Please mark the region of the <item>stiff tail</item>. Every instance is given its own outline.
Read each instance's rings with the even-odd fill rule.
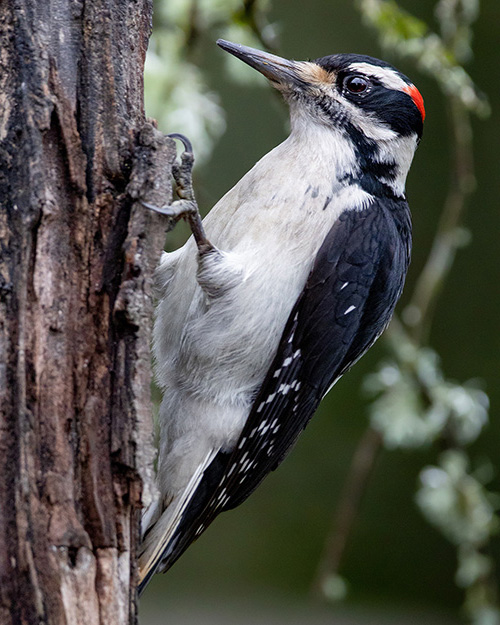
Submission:
[[[139,577],[138,592],[141,594],[156,571],[165,569],[167,564],[171,564],[169,557],[172,553],[180,537],[178,532],[185,513],[193,498],[207,468],[212,462],[218,450],[211,450],[200,464],[184,490],[179,496],[175,497],[159,517],[145,532],[139,558]],[[150,514],[148,509],[145,514]]]

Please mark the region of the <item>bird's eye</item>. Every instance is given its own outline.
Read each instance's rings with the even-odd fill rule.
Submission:
[[[348,76],[344,81],[343,86],[350,92],[354,94],[359,94],[364,92],[368,89],[369,83],[368,79],[358,75],[359,76]]]

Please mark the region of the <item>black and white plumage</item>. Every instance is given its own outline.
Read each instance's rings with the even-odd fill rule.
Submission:
[[[288,139],[260,160],[212,210],[203,223],[212,246],[197,248],[193,239],[175,253],[164,255],[157,272],[159,303],[155,328],[155,351],[158,379],[165,392],[161,409],[158,481],[161,498],[150,506],[144,517],[145,534],[140,562],[140,590],[155,572],[168,569],[221,511],[238,506],[283,459],[331,386],[364,354],[388,324],[402,289],[409,262],[411,242],[410,214],[404,193],[405,179],[422,132],[424,113],[422,97],[408,79],[389,65],[370,57],[348,54],[325,57],[312,62],[289,61],[249,48],[219,41],[220,46],[259,70],[282,92],[291,109],[291,133]]]

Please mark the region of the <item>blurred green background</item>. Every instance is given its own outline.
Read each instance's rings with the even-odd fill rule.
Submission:
[[[342,604],[325,604],[312,597],[311,586],[355,448],[368,423],[368,398],[362,382],[386,355],[386,346],[381,340],[334,388],[284,464],[237,510],[223,514],[166,575],[156,575],[141,600],[141,623],[281,623],[462,623],[463,592],[454,582],[457,561],[456,548],[425,520],[414,503],[419,473],[424,465],[436,464],[443,441],[414,450],[383,450],[377,460],[339,571],[349,588]],[[493,467],[487,486],[492,492],[499,491],[500,391],[500,278],[499,245],[500,225],[499,112],[497,104],[500,93],[500,1],[484,1],[474,27],[473,57],[466,68],[493,106],[489,119],[473,119],[477,188],[469,202],[465,224],[470,233],[470,243],[458,251],[454,267],[439,298],[429,343],[439,354],[446,377],[461,383],[474,378],[490,397],[490,422],[468,450],[473,468],[482,465]],[[375,32],[364,25],[354,3],[346,0],[273,1],[265,17],[279,32],[279,53],[290,58],[309,59],[336,52],[357,52],[387,59],[412,78],[424,96],[427,115],[423,137],[406,185],[414,222],[414,251],[406,288],[398,310],[402,310],[427,257],[450,180],[450,131],[445,99],[432,79],[419,73],[414,64],[380,50]],[[249,85],[229,77],[223,52],[214,45],[215,38],[229,34],[209,24],[196,33],[197,41],[189,61],[200,70],[210,90],[217,92],[226,115],[227,130],[215,144],[213,152],[196,170],[196,189],[201,210],[208,210],[259,158],[287,136],[287,111],[271,88],[262,83]],[[433,0],[404,0],[398,4],[436,28]],[[495,535],[486,548],[494,563],[500,562],[500,539]],[[158,117],[159,95],[150,86],[148,114]],[[170,249],[179,245],[186,232],[179,226],[166,241]],[[494,618],[476,623],[494,625],[500,622]],[[219,2],[222,21],[227,3]],[[179,126],[162,129],[183,132]]]

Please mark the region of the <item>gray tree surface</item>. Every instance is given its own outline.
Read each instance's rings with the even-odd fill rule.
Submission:
[[[162,204],[170,192],[169,167],[174,156],[173,144],[145,122],[143,104],[143,66],[151,25],[151,0],[124,3],[117,0],[88,2],[7,0],[0,9],[0,571],[0,623],[6,624],[122,625],[135,622],[135,558],[141,502],[146,493],[152,456],[151,436],[149,342],[152,313],[151,276],[163,243],[164,220],[133,200],[139,197]]]

